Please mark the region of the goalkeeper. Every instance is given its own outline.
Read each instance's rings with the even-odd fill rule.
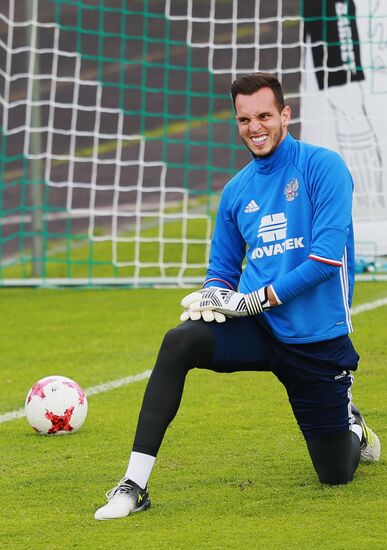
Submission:
[[[226,373],[241,371],[272,371],[286,389],[293,412],[304,437],[314,467],[321,482],[334,485],[350,483],[360,460],[377,461],[380,455],[380,442],[351,401],[352,371],[356,371],[359,358],[348,336],[352,329],[350,311],[354,279],[354,250],[351,214],[353,181],[344,161],[334,152],[297,141],[288,132],[291,110],[285,105],[281,85],[274,76],[262,72],[241,76],[233,82],[231,89],[240,136],[252,156],[251,161],[225,186],[219,206],[212,242],[208,272],[202,289],[189,294],[183,300],[182,324],[167,332],[145,392],[132,451],[124,478],[108,495],[108,502],[94,514],[97,520],[118,518],[149,508],[148,480],[166,430],[178,410],[187,373],[195,367]],[[246,267],[242,271],[242,263],[246,257]]]

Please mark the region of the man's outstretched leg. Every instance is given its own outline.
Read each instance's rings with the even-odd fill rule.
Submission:
[[[250,317],[229,319],[224,323],[207,323],[203,321],[188,321],[167,333],[160,350],[155,367],[148,383],[139,417],[138,424],[128,468],[122,481],[108,495],[108,504],[96,511],[95,519],[111,519],[126,516],[131,513],[149,508],[150,502],[147,490],[147,483],[167,427],[173,419],[179,407],[187,372],[194,367],[210,369],[216,372],[229,373],[239,371],[268,371],[273,357],[268,330],[264,322]]]
[[[125,475],[118,485],[107,494],[108,501],[106,505],[97,510],[94,517],[98,520],[104,520],[125,517],[131,513],[145,510],[150,507],[150,502],[147,485],[157,454],[167,428],[177,413],[180,404],[187,372],[194,367],[204,368],[211,363],[214,347],[214,337],[208,323],[188,321],[176,328],[169,331],[164,338],[156,363],[146,389],[139,417],[133,448]]]

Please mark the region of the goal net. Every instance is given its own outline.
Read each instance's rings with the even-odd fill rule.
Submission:
[[[387,9],[385,0],[308,2],[293,0],[270,2],[231,0],[142,0],[98,2],[87,0],[3,0],[0,7],[0,113],[1,135],[0,164],[1,177],[0,198],[0,284],[62,284],[191,285],[201,282],[206,268],[214,216],[220,192],[228,179],[250,160],[236,133],[229,93],[230,82],[240,73],[262,70],[275,73],[283,82],[293,112],[292,135],[339,150],[351,166],[356,184],[355,218],[359,228],[359,252],[371,256],[387,253],[387,218],[385,116],[381,105],[387,89],[385,35],[387,28]],[[313,4],[319,12],[308,13],[307,5]],[[346,70],[339,70],[338,54]]]

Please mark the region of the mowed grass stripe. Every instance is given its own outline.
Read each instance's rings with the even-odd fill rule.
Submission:
[[[85,389],[85,392],[88,397],[99,394],[108,392],[108,391],[149,378],[152,371],[150,369],[140,373],[99,384]],[[382,298],[353,307],[350,314],[353,316],[379,308],[387,305],[387,297]],[[0,415],[0,424],[21,418],[25,416],[24,407],[19,409]]]

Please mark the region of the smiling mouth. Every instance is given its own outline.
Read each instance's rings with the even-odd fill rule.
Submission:
[[[252,137],[250,138],[254,145],[260,145],[265,144],[268,138],[268,134],[263,134],[263,135]]]

